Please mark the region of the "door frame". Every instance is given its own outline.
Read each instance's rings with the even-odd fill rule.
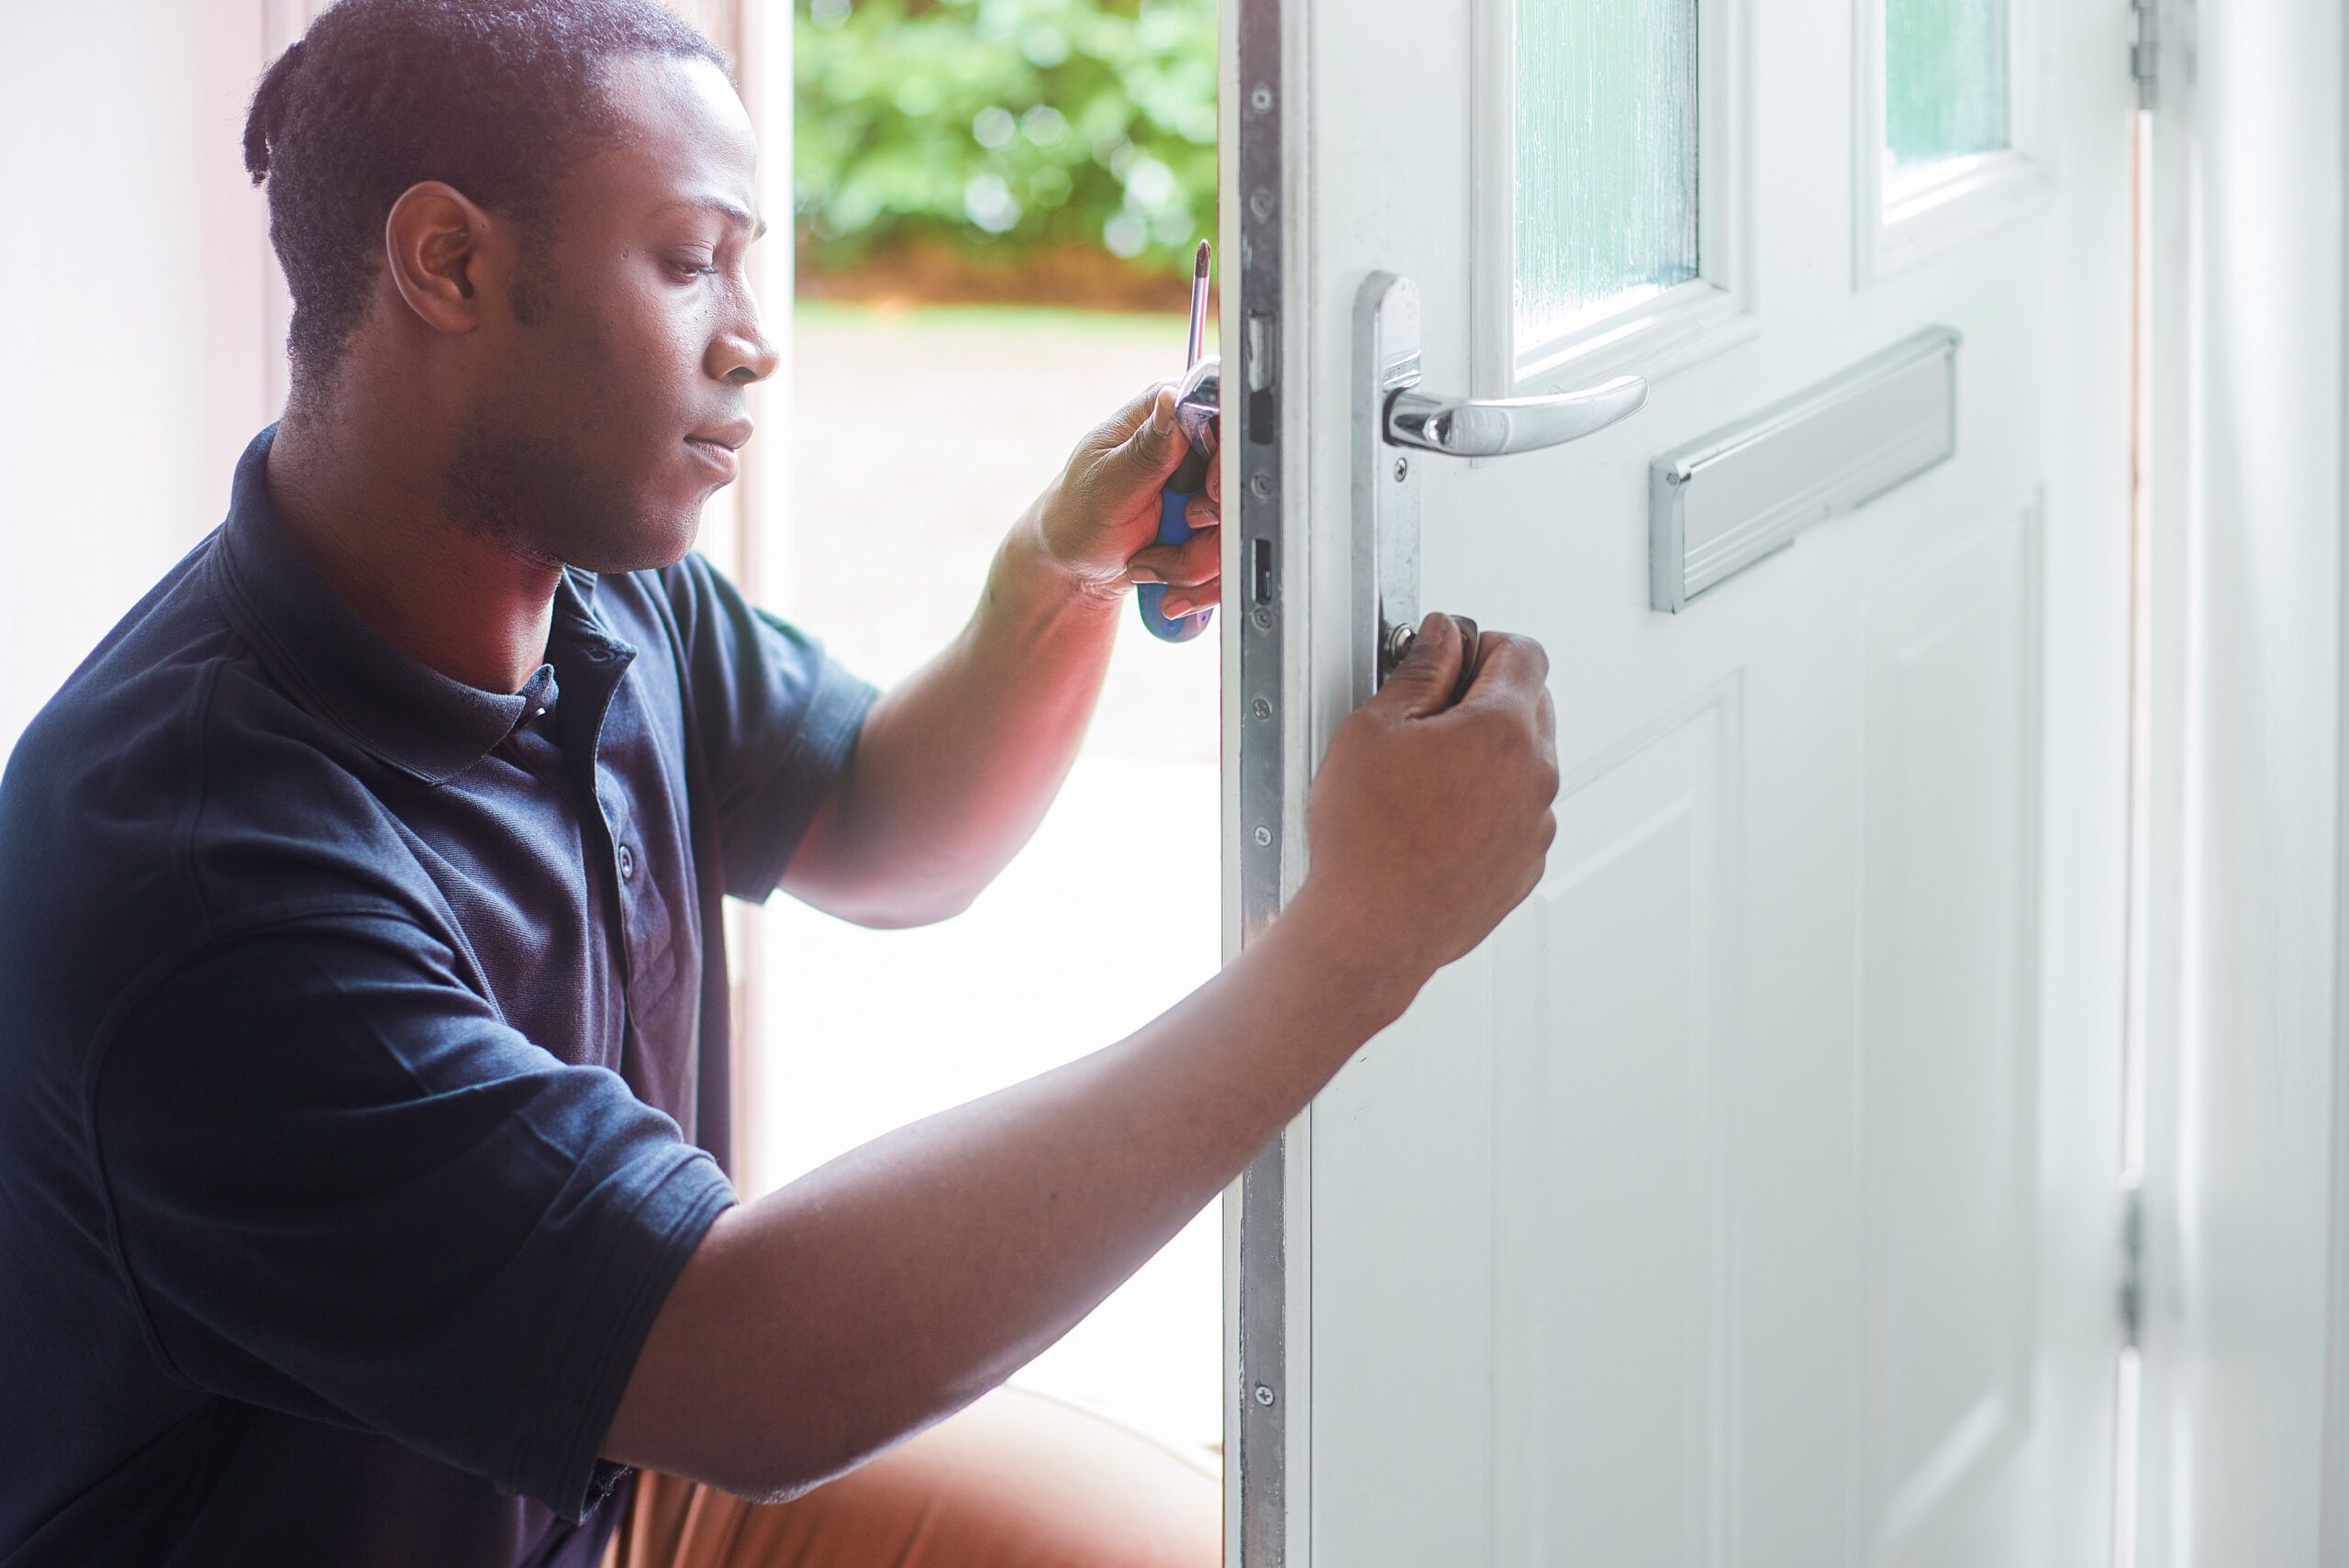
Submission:
[[[2349,119],[2340,108],[2349,43],[2339,12],[2310,0],[2258,21],[2236,8],[2154,0],[2149,278],[2150,854],[2145,1063],[2144,1314],[2137,1523],[2141,1568],[2187,1568],[2228,1559],[2309,1568],[2349,1555]],[[2264,154],[2288,146],[2299,202],[2260,182]],[[2280,744],[2299,766],[2276,767]]]

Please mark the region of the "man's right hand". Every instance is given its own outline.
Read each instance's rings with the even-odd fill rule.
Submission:
[[[1472,684],[1454,705],[1464,640],[1449,616],[1433,612],[1424,619],[1409,651],[1378,692],[1344,720],[1332,740],[1307,801],[1311,869],[1284,920],[1303,906],[1365,952],[1384,955],[1408,995],[1436,970],[1471,951],[1537,886],[1556,827],[1553,806],[1559,784],[1553,701],[1545,686],[1549,659],[1539,643],[1522,635],[1484,632]]]
[[[1135,1034],[1052,1071],[888,1133],[713,1221],[668,1290],[607,1432],[602,1455],[772,1500],[796,1495],[968,1403],[1059,1338],[1218,1194],[1369,1038],[1392,1022],[1431,973],[1475,946],[1535,884],[1551,836],[1557,777],[1545,656],[1529,639],[1487,633],[1472,685],[1453,706],[1461,643],[1447,617],[1432,617],[1387,686],[1341,725],[1308,802],[1314,868],[1288,909],[1234,962]]]

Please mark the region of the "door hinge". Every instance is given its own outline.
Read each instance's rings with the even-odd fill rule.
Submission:
[[[2133,1350],[2140,1348],[2143,1316],[2143,1247],[2144,1232],[2143,1184],[2132,1182],[2122,1189],[2121,1251],[2121,1264],[2116,1302],[2123,1348]]]
[[[2150,111],[2157,107],[2161,57],[2161,0],[2132,0],[2131,8],[2132,26],[2131,50],[2131,72],[2136,85],[2139,109]]]

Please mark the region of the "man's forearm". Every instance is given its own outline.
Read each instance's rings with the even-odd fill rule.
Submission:
[[[1081,585],[1049,564],[1036,539],[1032,513],[1008,534],[993,559],[979,606],[957,637],[939,654],[877,700],[864,722],[850,770],[785,883],[801,896],[870,925],[908,925],[943,918],[965,907],[1029,840],[1066,777],[1100,695],[1123,601]]]
[[[692,1476],[751,1496],[778,1496],[805,1489],[968,1403],[1065,1332],[1214,1197],[1359,1047],[1407,1006],[1417,978],[1378,972],[1333,912],[1308,907],[1309,891],[1237,961],[1146,1028],[1084,1060],[876,1139],[770,1195],[721,1215],[678,1279],[643,1349],[604,1451],[607,1457]]]

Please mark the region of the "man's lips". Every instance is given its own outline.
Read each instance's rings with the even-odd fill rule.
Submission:
[[[729,450],[737,450],[751,439],[754,428],[752,421],[745,417],[723,425],[698,429],[688,434],[685,439],[724,447]]]
[[[739,467],[736,450],[749,439],[752,430],[752,423],[745,419],[710,429],[693,432],[685,438],[685,443],[696,455],[729,480],[736,476]]]

